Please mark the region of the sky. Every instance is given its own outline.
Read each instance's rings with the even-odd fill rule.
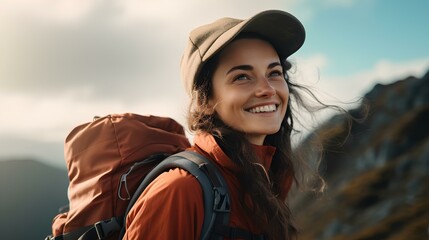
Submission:
[[[95,0],[91,1],[75,0],[2,0],[0,4],[0,159],[23,158],[30,157],[64,168],[63,143],[67,135],[75,126],[92,120],[95,115],[103,116],[112,113],[134,112],[146,115],[168,116],[184,124],[188,98],[181,83],[179,66],[181,55],[185,47],[188,33],[194,28],[222,17],[248,18],[261,11],[269,9],[280,9],[291,13],[301,20],[306,29],[306,41],[303,47],[290,58],[294,64],[291,74],[296,81],[311,86],[324,102],[341,104],[357,101],[377,83],[387,84],[411,75],[421,78],[429,69],[429,13],[429,1],[353,0],[273,0],[259,1],[237,0],[186,0],[178,1],[156,0]],[[353,108],[351,104],[345,104],[345,108]]]

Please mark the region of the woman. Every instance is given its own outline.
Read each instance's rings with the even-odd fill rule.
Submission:
[[[231,204],[230,227],[249,232],[255,236],[263,236],[267,239],[291,239],[296,237],[297,231],[288,207],[285,201],[292,182],[296,180],[291,148],[291,133],[293,129],[293,120],[290,105],[291,96],[300,99],[295,90],[298,86],[290,82],[287,73],[291,66],[286,59],[301,47],[305,38],[305,32],[301,23],[294,16],[282,11],[272,10],[262,12],[247,20],[224,18],[210,24],[199,27],[190,33],[188,47],[183,56],[181,65],[183,82],[192,99],[189,110],[189,128],[196,133],[192,150],[201,154],[212,160],[226,179],[231,196]],[[202,191],[197,180],[184,170],[174,169],[159,176],[144,192],[128,215],[125,239],[200,239],[203,220],[203,212]]]

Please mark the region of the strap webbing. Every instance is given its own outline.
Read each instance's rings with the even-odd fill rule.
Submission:
[[[78,238],[78,240],[92,240],[97,239],[99,240],[104,239],[110,236],[114,233],[120,231],[123,226],[123,217],[113,217],[113,218],[106,220],[100,221],[94,224],[95,225],[88,230],[83,234],[83,235]]]
[[[104,239],[108,237],[114,233],[120,231],[123,225],[123,217],[113,217],[113,218],[97,222],[93,225],[85,227],[80,228],[74,231],[70,232],[54,237],[47,238],[46,240],[99,240]]]

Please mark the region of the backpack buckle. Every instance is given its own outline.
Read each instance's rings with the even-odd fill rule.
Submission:
[[[230,202],[229,197],[227,193],[227,190],[223,187],[214,187],[213,189],[214,193],[214,197],[213,210],[217,212],[230,212]]]
[[[114,216],[113,218],[106,220],[100,221],[94,224],[94,227],[96,231],[99,240],[100,239],[104,239],[112,234],[112,233],[121,229],[121,227],[116,218]]]

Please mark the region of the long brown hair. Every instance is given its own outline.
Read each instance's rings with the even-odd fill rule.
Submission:
[[[241,202],[245,203],[245,208],[249,218],[253,219],[262,228],[269,239],[296,239],[298,231],[289,208],[283,196],[285,177],[293,178],[295,182],[299,182],[296,171],[301,160],[292,150],[291,135],[294,129],[294,120],[290,101],[279,131],[265,138],[264,145],[275,146],[276,150],[268,174],[269,180],[261,167],[254,164],[257,160],[252,148],[244,133],[235,130],[223,123],[220,119],[208,106],[208,101],[213,96],[212,76],[218,64],[219,58],[219,52],[205,63],[195,83],[189,110],[188,123],[190,130],[196,132],[205,132],[214,136],[217,142],[224,151],[242,170],[237,177],[244,191],[239,194]],[[291,68],[291,63],[285,59],[282,64],[285,79],[289,88],[290,96],[299,104],[304,104],[298,90],[307,89],[291,82],[287,73]],[[252,198],[252,203],[246,202],[246,197]],[[321,176],[315,173],[320,180]]]

